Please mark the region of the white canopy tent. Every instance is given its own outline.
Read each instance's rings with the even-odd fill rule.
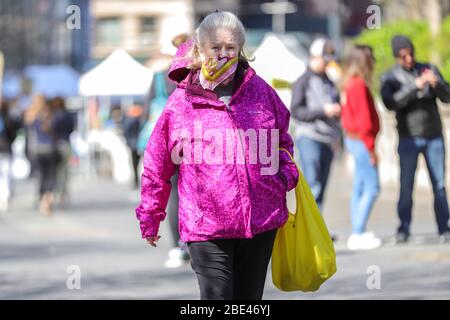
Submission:
[[[152,82],[153,74],[151,70],[145,67],[134,59],[124,49],[117,49],[109,56],[97,66],[88,72],[82,75],[79,84],[79,91],[81,96],[124,96],[143,95],[147,94]]]
[[[102,114],[110,111],[111,103],[111,96],[121,96],[121,108],[133,105],[133,96],[144,96],[148,94],[153,80],[153,72],[148,68],[144,66],[134,59],[124,49],[117,49],[109,56],[97,66],[82,76],[79,83],[79,94],[87,98],[100,96],[100,113]],[[124,182],[129,181],[132,175],[131,167],[123,164],[130,161],[129,154],[126,147],[125,139],[112,128],[102,128],[90,129],[86,134],[86,142],[90,150],[98,150],[109,154],[111,161],[113,178],[119,182]],[[86,123],[90,123],[91,112],[85,110]],[[92,166],[90,156],[87,159],[88,173],[92,170]],[[85,99],[84,105],[89,106]]]
[[[294,36],[286,35],[280,35],[272,33],[267,33],[259,47],[254,52],[255,61],[251,62],[251,66],[256,70],[257,74],[267,82],[272,85],[274,80],[280,80],[292,84],[305,72],[308,56],[308,52],[302,47]],[[275,89],[287,107],[289,107],[291,98],[291,90],[288,88],[284,89]]]
[[[259,76],[263,78],[266,82],[273,86],[280,98],[288,109],[290,107],[292,92],[291,85],[305,72],[308,61],[309,53],[299,42],[293,35],[283,35],[271,33],[267,33],[260,45],[253,54],[255,59],[251,64]],[[299,126],[297,121],[291,117],[290,126],[290,132],[294,137],[298,137],[298,130]],[[294,203],[294,192],[288,192],[288,203]],[[274,87],[274,80],[278,80],[278,82],[286,82],[287,86]]]

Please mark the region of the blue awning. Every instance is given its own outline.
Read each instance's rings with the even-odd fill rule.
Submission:
[[[48,98],[52,98],[58,96],[64,97],[77,96],[78,94],[78,86],[80,75],[68,65],[33,65],[25,68],[24,75],[32,81],[32,94],[42,94]]]
[[[22,93],[22,80],[20,74],[14,73],[10,73],[6,72],[3,77],[2,90],[3,97],[7,99],[13,99],[19,97]]]

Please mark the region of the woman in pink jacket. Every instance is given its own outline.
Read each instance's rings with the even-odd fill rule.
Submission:
[[[293,153],[293,142],[288,133],[290,114],[273,89],[257,75],[249,65],[243,51],[245,32],[242,24],[234,14],[227,12],[214,12],[203,20],[196,31],[190,49],[184,55],[185,47],[180,49],[169,73],[169,78],[177,83],[177,88],[171,95],[151,135],[144,156],[144,172],[142,176],[141,202],[136,211],[143,237],[154,247],[159,238],[158,231],[160,222],[165,219],[165,211],[171,188],[170,179],[178,167],[179,177],[179,228],[181,240],[187,243],[191,257],[191,265],[197,276],[202,299],[261,299],[276,231],[287,219],[286,192],[294,188],[298,180],[298,173],[295,165],[281,148]]]

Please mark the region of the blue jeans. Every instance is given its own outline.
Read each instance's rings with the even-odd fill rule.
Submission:
[[[331,145],[317,141],[307,137],[301,136],[296,142],[299,152],[297,160],[300,165],[305,178],[311,189],[313,195],[320,210],[322,210],[323,199],[330,171],[331,165],[334,155]]]
[[[370,155],[364,143],[360,140],[345,138],[345,145],[354,158],[355,162],[355,168],[352,193],[351,202],[351,210],[352,232],[354,234],[360,234],[365,232],[366,226],[374,203],[380,191],[378,172],[378,168],[370,163]]]
[[[443,137],[441,136],[436,138],[404,137],[399,138],[398,152],[400,159],[400,195],[397,208],[400,221],[400,225],[398,231],[404,232],[409,234],[409,230],[412,218],[411,214],[413,203],[412,197],[414,185],[415,174],[417,166],[418,157],[421,153],[424,155],[431,181],[434,194],[434,206],[435,216],[438,228],[440,234],[448,230],[449,210],[445,186],[445,147]]]

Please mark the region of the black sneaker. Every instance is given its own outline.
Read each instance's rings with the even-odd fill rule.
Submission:
[[[395,238],[395,243],[398,244],[404,243],[408,242],[409,238],[409,233],[408,233],[402,231],[398,231]]]
[[[450,242],[450,230],[447,230],[445,231],[439,235],[439,241],[442,243]]]

